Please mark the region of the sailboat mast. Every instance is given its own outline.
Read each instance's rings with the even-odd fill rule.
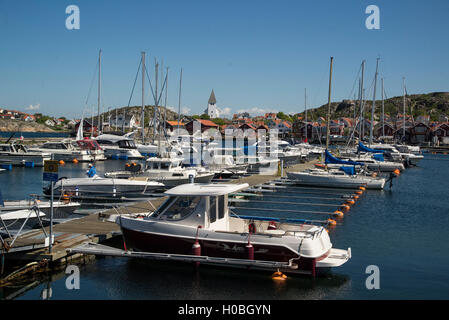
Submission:
[[[328,148],[329,142],[330,124],[330,111],[331,97],[331,93],[332,75],[333,57],[331,57],[330,60],[330,69],[329,82],[328,101],[327,123],[326,138],[326,151]]]
[[[155,62],[155,101],[154,108],[153,127],[153,144],[156,138],[157,130],[156,122],[157,118],[157,117],[158,91],[158,65],[156,61]]]
[[[385,130],[384,123],[385,125],[384,116],[385,118],[384,109],[384,78],[382,78],[381,81],[381,85],[382,95],[381,93],[382,99],[382,136],[385,137]]]
[[[306,87],[305,89],[305,93],[304,97],[305,101],[304,100],[305,106],[305,129],[306,139],[306,143],[308,140],[308,126],[307,119],[308,121],[307,114],[307,96]]]
[[[169,67],[167,67],[166,70],[166,77],[165,92],[164,113],[164,127],[167,120],[167,108],[168,90],[168,77]]]
[[[373,139],[374,123],[375,102],[376,96],[377,77],[378,75],[378,66],[379,58],[377,58],[376,65],[376,69],[374,87],[373,100],[371,114],[370,134],[370,138],[369,140],[370,146],[373,142]]]
[[[362,134],[363,129],[362,125],[363,119],[363,97],[364,75],[365,60],[363,60],[362,63],[362,69],[360,93],[361,93],[360,98],[360,112],[359,131],[359,140],[360,142],[363,138],[363,132]]]
[[[98,87],[98,104],[97,109],[98,107],[97,114],[97,130],[100,130],[101,125],[100,122],[100,112],[101,94],[101,57],[102,51],[100,48],[99,53],[99,64]],[[93,123],[92,124],[93,126]]]
[[[406,90],[405,89],[405,77],[403,77],[403,140],[405,143],[405,127],[406,123],[405,118],[405,113],[406,107],[405,94]]]
[[[180,83],[179,88],[178,105],[178,135],[179,133],[180,124],[181,110],[181,96],[182,78],[182,69],[181,67],[180,76]]]
[[[141,118],[142,136],[142,144],[146,143],[145,142],[144,126],[145,108],[144,99],[144,95],[145,71],[145,52],[142,52],[142,103]]]

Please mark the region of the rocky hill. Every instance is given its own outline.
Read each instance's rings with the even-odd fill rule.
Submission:
[[[406,96],[406,113],[411,114],[415,117],[422,115],[429,115],[431,121],[438,121],[441,116],[449,115],[449,92],[432,92],[434,93],[422,94],[414,94]],[[345,100],[341,102],[331,102],[331,118],[348,117],[352,118],[354,115],[354,107],[356,108],[357,116],[359,111],[359,101]],[[384,100],[385,114],[395,117],[394,116],[399,113],[403,113],[403,96],[398,96]],[[327,103],[317,108],[308,110],[308,116],[315,119],[321,116],[326,117],[327,113]],[[371,113],[372,100],[370,100],[365,102],[365,117],[370,117]],[[382,100],[376,100],[376,105],[375,115],[378,120],[381,113]],[[302,117],[305,113],[301,113]]]
[[[34,122],[28,122],[20,120],[12,120],[0,119],[0,131],[7,132],[53,132],[55,131],[51,129],[45,125]]]

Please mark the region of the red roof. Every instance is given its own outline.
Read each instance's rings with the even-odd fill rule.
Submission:
[[[178,125],[178,121],[165,121],[172,126],[176,126]],[[184,126],[184,123],[180,122],[179,123],[180,126]]]
[[[198,119],[196,120],[198,121],[203,125],[211,127],[217,127],[219,126],[210,120]]]

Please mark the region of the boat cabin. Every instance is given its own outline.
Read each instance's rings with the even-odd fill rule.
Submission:
[[[171,170],[176,168],[180,168],[183,160],[182,158],[163,158],[153,157],[148,159],[147,160],[147,165],[146,169],[149,170],[156,170],[171,171]]]
[[[228,194],[237,192],[250,186],[246,184],[198,184],[186,184],[175,187],[165,192],[169,197],[157,210],[150,215],[147,219],[154,220],[154,219],[179,223],[179,224],[198,227],[199,226],[204,229],[226,231],[230,231],[230,219],[228,207]]]
[[[26,153],[28,152],[27,148],[23,145],[19,144],[0,144],[0,152],[3,153]]]
[[[88,139],[90,138],[84,138],[86,139],[76,141],[77,144],[81,150],[102,150],[100,146],[96,140]]]

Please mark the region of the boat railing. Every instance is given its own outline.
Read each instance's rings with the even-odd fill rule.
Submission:
[[[43,225],[40,215],[39,205],[38,204],[37,199],[34,199],[34,204],[30,209],[27,216],[17,232],[13,236],[7,226],[5,222],[0,215],[0,226],[1,224],[0,230],[4,229],[9,238],[13,238],[11,242],[7,243],[0,234],[0,241],[2,244],[2,248],[8,251],[12,248],[17,239],[22,233],[24,227],[33,213],[36,214],[39,224],[44,234],[45,238],[47,238],[47,233]],[[13,225],[21,218],[17,218],[17,219],[10,223],[9,222],[9,226]]]

